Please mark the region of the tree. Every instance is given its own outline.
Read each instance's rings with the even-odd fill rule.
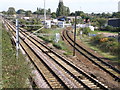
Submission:
[[[3,13],[4,15],[8,13],[6,11],[2,11],[2,15]]]
[[[115,12],[117,13],[114,12],[112,16],[114,18],[120,18],[120,12]]]
[[[25,12],[25,16],[28,17],[30,17],[32,15],[32,11],[29,10]]]
[[[50,14],[52,15],[51,16],[52,18],[56,18],[56,13],[54,12]]]
[[[15,9],[16,8],[10,7],[9,8],[7,12],[8,15],[12,15],[16,14]]]
[[[79,15],[83,18],[81,19],[86,19],[87,17],[87,15],[83,13],[84,14]]]
[[[19,9],[17,12],[17,14],[24,14],[26,12],[22,9]]]
[[[32,14],[38,14],[39,16],[41,8],[38,8],[37,6],[37,11],[36,11]]]
[[[106,18],[110,18],[111,16],[111,14],[109,13],[104,13],[104,11],[101,15],[101,17]]]
[[[51,14],[51,10],[50,7],[47,11],[47,14],[50,15]]]
[[[75,13],[73,12],[69,14],[71,15],[69,16],[75,16]]]
[[[100,18],[97,20],[98,22],[101,29],[103,25],[104,27],[105,25],[107,21],[107,20],[103,18]]]
[[[57,16],[61,16],[65,14],[63,14],[64,10],[63,12],[64,5],[63,2],[59,2],[59,4],[56,12]]]
[[[63,2],[59,2],[58,7],[56,11],[56,15],[59,16],[63,16],[71,14],[70,13],[70,9],[68,7],[64,6]]]
[[[88,27],[86,27],[82,29],[83,33],[84,34],[88,35],[91,31],[92,30]]]
[[[41,15],[44,15],[44,9],[39,9]]]
[[[82,11],[76,11],[76,15],[79,16],[80,16],[85,13]]]
[[[44,9],[41,8],[37,8],[37,12],[36,10],[33,14],[44,15]],[[51,10],[50,7],[47,11],[46,9],[46,14],[49,15],[51,14]]]
[[[70,11],[69,7],[66,7],[66,16],[70,15]]]

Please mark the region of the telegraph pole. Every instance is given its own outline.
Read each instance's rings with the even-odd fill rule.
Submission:
[[[18,56],[19,44],[19,30],[18,19],[16,17],[16,50],[17,52],[16,53],[17,58]]]
[[[76,21],[77,16],[76,15],[76,11],[75,14],[75,23],[74,36],[74,43],[73,52],[73,56],[75,56],[75,49],[76,37],[76,23],[77,19]]]

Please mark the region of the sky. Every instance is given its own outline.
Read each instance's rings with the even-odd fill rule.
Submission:
[[[63,0],[65,6],[69,7],[71,12],[74,12],[79,10],[80,11],[84,11],[86,13],[90,13],[94,12],[94,13],[111,12],[109,13],[113,12],[117,12],[118,10],[118,3],[120,0]],[[44,0],[0,0],[0,11],[7,11],[9,7],[14,7],[16,11],[19,9],[29,10],[36,11],[37,7],[42,8],[44,8]],[[56,10],[58,6],[59,0],[45,0],[46,2],[46,9],[50,8],[52,12],[56,12]]]

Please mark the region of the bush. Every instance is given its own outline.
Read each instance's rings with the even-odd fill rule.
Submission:
[[[65,43],[62,41],[57,42],[59,43],[53,42],[53,46],[59,49],[65,50],[66,48]]]
[[[118,42],[108,42],[107,46],[108,44],[108,49],[111,54],[118,56],[120,54],[118,54],[120,50],[119,45],[118,47]]]
[[[51,25],[51,28],[58,28],[58,26],[56,25]]]
[[[96,36],[91,38],[91,40],[93,44],[97,44],[100,43],[100,39],[102,38],[102,35],[98,35]]]
[[[47,43],[52,42],[54,42],[50,39],[48,38],[50,37],[47,37],[37,36],[40,38],[47,42]]]
[[[108,41],[112,41],[110,42],[115,41],[117,42],[117,39],[115,38],[110,37],[109,36]]]
[[[53,46],[57,48],[58,49],[62,49],[62,46],[58,43],[53,43]]]
[[[109,25],[105,27],[104,30],[105,31],[116,32],[120,32],[120,27],[116,27],[110,26]]]
[[[108,40],[108,38],[102,38],[101,37],[100,42],[104,43],[102,42],[107,42]]]
[[[85,27],[84,29],[83,27],[83,34],[89,35],[87,34],[91,32],[91,31],[89,27]]]
[[[97,35],[97,36],[91,38],[91,42],[94,46],[95,45],[103,51],[105,52],[109,52],[113,55],[114,55],[118,56],[120,53],[120,49],[119,44],[115,38],[111,38],[110,36],[110,38],[102,37],[101,35]]]

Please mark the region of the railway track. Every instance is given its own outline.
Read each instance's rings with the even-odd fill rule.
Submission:
[[[75,43],[75,50],[77,51],[89,60],[93,63],[100,68],[113,77],[115,81],[120,82],[120,71],[119,70],[115,68],[111,65],[105,62],[98,57],[94,55],[88,51],[83,47],[81,46],[77,43]],[[69,33],[67,29],[65,30],[64,30],[62,34],[63,34],[63,38],[73,47],[74,47],[74,43],[73,39],[69,36]]]
[[[48,70],[50,72],[46,73],[43,75],[46,78],[46,75],[48,75],[48,79],[50,78],[49,73],[53,72],[54,73],[54,78],[55,78],[55,75],[57,77],[57,80],[56,81],[60,81],[60,84],[61,84],[62,81],[62,85],[59,85],[60,87],[57,87],[57,88],[64,88],[65,87],[65,88],[70,89],[70,88],[86,88],[86,89],[107,89],[107,86],[106,86],[100,82],[89,75],[85,72],[71,63],[68,60],[63,57],[62,57],[58,54],[49,48],[41,42],[37,37],[33,35],[30,35],[30,33],[27,32],[24,32],[21,30],[20,35],[22,38],[21,39],[23,39],[23,42],[24,42],[23,47],[24,49],[26,48],[26,50],[25,50],[27,54],[31,53],[31,55],[28,56],[33,59],[32,61],[33,61],[33,63],[35,63],[36,66],[38,67],[43,66],[45,67],[45,66],[50,69]],[[50,82],[48,82],[49,80],[46,80],[48,83],[50,84],[51,88],[56,88],[54,86],[56,84],[56,82],[50,84]],[[42,72],[41,74],[43,74],[43,71],[46,71],[46,69],[45,70],[43,69],[42,71],[41,68],[38,69]],[[45,65],[37,65],[38,63],[40,63]],[[10,26],[10,24],[9,25],[10,27],[12,27],[13,30],[14,27],[13,26]],[[14,35],[15,35],[15,32],[14,32]],[[42,52],[39,52],[39,51],[42,51]],[[63,85],[64,87],[61,86]],[[30,57],[33,56],[33,57]],[[51,80],[54,81],[54,80]],[[43,53],[45,53],[43,54]],[[35,56],[35,55],[37,55]],[[45,56],[43,57],[43,56]],[[47,57],[49,57],[47,58]],[[40,61],[42,61],[40,62]],[[27,37],[27,38],[26,37]],[[23,39],[24,38],[24,39]],[[24,47],[25,47],[25,48]],[[36,56],[37,56],[37,57]],[[36,58],[35,57],[36,57]],[[52,77],[53,78],[53,77]],[[53,86],[52,86],[53,85]]]
[[[20,44],[21,46],[24,50],[32,62],[39,72],[43,78],[47,83],[48,85],[51,89],[56,88],[66,88],[67,90],[68,86],[66,86],[60,79],[59,81],[59,77],[57,77],[57,75],[52,71],[51,70],[48,66],[44,65],[46,64],[42,62],[39,57],[37,57],[33,51],[32,51],[28,45],[27,43],[26,45],[26,41],[20,41],[22,42]],[[10,23],[8,27],[9,29],[15,38],[15,31],[13,31],[14,27],[11,28],[10,25]],[[20,39],[22,40],[22,38]]]
[[[71,66],[78,71],[81,72],[81,71],[79,71],[80,70],[70,63],[70,62],[64,58],[60,56],[60,55],[54,52],[54,51],[48,48],[48,47],[43,44],[43,43],[39,42],[39,40],[37,40],[37,38],[33,36],[32,36],[32,38],[34,37],[35,40],[46,48],[46,49],[48,49],[49,51],[47,51],[48,50],[42,49],[42,51],[46,53],[47,52],[47,55],[48,55],[48,53],[51,53],[52,52],[53,54],[50,54],[49,57],[53,58],[54,60],[59,60],[60,61],[60,59],[62,59],[63,60],[62,63],[61,62],[59,62],[59,65],[61,63],[62,66],[62,68],[63,66],[67,66],[67,65],[65,65],[65,62]],[[75,72],[73,69],[70,69],[70,67],[67,68],[69,70],[73,71],[74,72]],[[55,61],[57,64],[58,62]],[[78,77],[79,77],[79,74],[78,74]],[[56,58],[55,55],[57,56]],[[52,57],[54,56],[55,58]],[[53,55],[53,54],[55,54]],[[58,58],[58,57],[60,57]],[[61,58],[59,59],[59,58]],[[83,81],[85,81],[83,80]],[[36,44],[37,45],[37,44]],[[41,47],[41,46],[40,46]],[[52,55],[52,56],[51,56]],[[64,62],[63,62],[64,61]],[[72,75],[73,76],[73,75]],[[88,78],[89,78],[89,77]],[[94,85],[93,85],[94,86]]]

